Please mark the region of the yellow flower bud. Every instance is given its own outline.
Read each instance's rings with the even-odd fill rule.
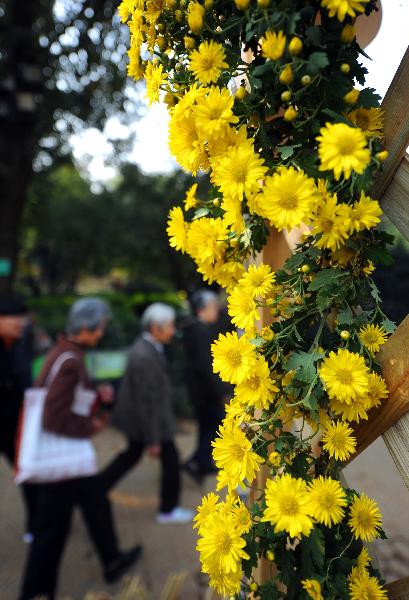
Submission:
[[[273,561],[275,558],[274,552],[270,550],[269,549],[266,553],[266,558],[271,561]]]
[[[194,48],[196,44],[195,39],[189,36],[185,36],[184,39],[184,44],[186,49],[190,50]]]
[[[235,96],[238,100],[242,100],[246,97],[248,93],[245,87],[243,86],[239,86],[235,94]]]
[[[250,3],[250,0],[234,0],[237,8],[240,10],[244,10],[247,9]]]
[[[258,5],[263,9],[267,8],[270,4],[270,0],[257,0]]]
[[[350,65],[346,63],[342,63],[344,64],[341,64],[340,69],[343,74],[348,74],[350,71]]]
[[[389,152],[386,150],[384,150],[379,152],[375,155],[378,160],[382,162],[386,161],[387,157],[388,159]]]
[[[297,56],[302,52],[303,46],[302,40],[298,37],[294,36],[290,41],[288,48],[290,54],[294,56]]]
[[[340,337],[344,340],[348,340],[350,337],[350,332],[346,330],[342,330],[340,333]]]
[[[287,91],[282,92],[281,96],[281,100],[284,102],[289,102],[291,98],[291,92],[289,90],[285,90]]]
[[[311,82],[311,77],[308,75],[304,75],[301,79],[301,84],[304,86],[308,86]]]
[[[289,64],[284,67],[279,76],[279,80],[282,84],[286,85],[290,85],[293,81],[294,79],[293,72],[291,66]]]
[[[175,0],[166,0],[166,7],[170,9],[174,9],[177,3],[177,1]]]
[[[165,43],[165,38],[162,36],[158,36],[156,39],[155,43],[161,51],[162,50],[163,50],[165,46],[166,42]]]
[[[215,208],[220,207],[221,201],[220,203],[220,199],[216,198],[217,199],[214,199],[212,203],[213,203],[213,206],[217,207]]]
[[[157,26],[157,30],[160,32],[163,32],[165,29],[165,27],[163,23],[159,23]]]
[[[197,2],[190,2],[188,6],[187,17],[188,25],[192,32],[196,34],[200,33],[203,27],[203,21],[205,10],[203,6]]]
[[[212,0],[205,0],[205,1],[204,5],[206,10],[209,10],[213,8],[214,1]]]
[[[257,591],[258,587],[257,583],[256,582],[252,582],[249,587],[250,587],[250,590],[254,592]]]
[[[351,105],[355,105],[358,100],[360,92],[360,91],[354,88],[344,96],[344,102],[347,104]]]
[[[308,264],[303,264],[301,268],[301,272],[306,273],[308,273],[310,270],[310,268]]]
[[[284,114],[284,120],[290,122],[294,121],[297,117],[297,111],[293,106],[289,106],[286,110]]]
[[[278,452],[274,451],[269,454],[268,460],[273,466],[278,467],[280,466],[281,462],[280,454]]]
[[[170,92],[167,92],[164,97],[164,101],[168,107],[173,107],[176,103],[176,99],[174,95]]]
[[[341,41],[346,44],[347,44],[351,43],[354,39],[356,35],[356,32],[354,26],[350,24],[346,24],[348,25],[345,25],[341,33]]]
[[[183,15],[181,10],[176,10],[175,13],[175,18],[177,22],[181,22],[183,18]]]

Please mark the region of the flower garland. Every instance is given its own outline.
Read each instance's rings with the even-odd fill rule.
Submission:
[[[389,236],[376,229],[382,210],[368,192],[387,153],[382,148],[382,113],[377,95],[370,88],[356,89],[353,82],[364,85],[366,69],[357,61],[362,52],[355,37],[355,17],[375,11],[375,0],[122,0],[119,11],[131,32],[129,75],[146,80],[146,94],[151,104],[163,93],[170,113],[169,147],[182,168],[192,173],[209,172],[211,184],[210,198],[198,198],[196,183],[186,193],[185,206],[171,209],[167,229],[172,247],[191,256],[205,281],[218,283],[228,291],[228,311],[240,333],[222,334],[212,347],[214,371],[236,388],[213,446],[213,457],[219,469],[217,491],[227,489],[226,495],[207,493],[197,511],[198,547],[203,569],[219,593],[238,598],[338,599],[387,598],[364,544],[384,535],[377,502],[342,485],[340,471],[356,449],[352,425],[368,418],[368,412],[389,394],[374,357],[395,327],[381,311],[379,293],[371,277],[377,262],[386,261]],[[300,227],[305,231],[294,253],[276,274],[265,264],[243,266],[265,246],[271,225],[279,231]],[[263,464],[269,473],[265,489],[258,490],[252,506],[247,509],[235,489],[252,483]],[[262,557],[278,567],[268,582],[257,582],[252,571]],[[261,306],[271,313],[272,324],[261,329],[256,326]],[[319,449],[311,447],[319,432]]]

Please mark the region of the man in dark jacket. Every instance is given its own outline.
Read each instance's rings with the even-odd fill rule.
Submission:
[[[128,448],[115,458],[102,474],[107,489],[112,488],[140,459],[145,449],[150,456],[160,458],[162,471],[161,482],[161,500],[157,519],[159,523],[181,523],[190,521],[193,515],[192,511],[179,507],[180,487],[180,471],[178,453],[174,442],[175,426],[172,404],[170,379],[167,370],[167,362],[164,352],[164,345],[171,341],[175,332],[174,320],[176,315],[171,307],[160,303],[155,303],[147,308],[142,317],[143,332],[130,349],[127,365],[112,420],[113,424],[127,436]]]
[[[11,294],[0,296],[0,454],[4,455],[12,467],[15,463],[16,437],[18,426],[19,416],[25,389],[31,385],[31,362],[32,358],[31,345],[31,339],[27,307],[22,299],[18,295]],[[31,541],[34,516],[35,494],[35,487],[26,484],[21,487],[26,508],[26,533],[24,537],[25,541]]]
[[[190,398],[195,409],[198,425],[198,441],[196,450],[184,466],[185,470],[200,484],[205,475],[215,471],[212,455],[211,441],[216,437],[216,433],[224,414],[224,404],[226,399],[231,392],[231,387],[222,382],[212,369],[211,345],[217,333],[215,327],[219,317],[220,307],[218,296],[210,290],[199,290],[192,295],[191,302],[195,317],[183,327],[183,338],[186,352],[187,374],[187,381]]]

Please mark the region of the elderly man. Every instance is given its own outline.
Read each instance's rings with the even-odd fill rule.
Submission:
[[[160,505],[157,521],[161,523],[183,523],[192,520],[192,511],[179,507],[180,487],[180,470],[178,454],[173,438],[175,430],[174,418],[171,399],[171,388],[164,351],[164,344],[169,344],[175,333],[175,312],[173,308],[161,303],[154,303],[145,310],[141,321],[143,332],[130,349],[126,371],[119,392],[118,399],[113,415],[112,423],[127,436],[128,446],[102,473],[107,489],[113,487],[140,459],[145,449],[151,457],[158,457],[161,462],[161,480]]]

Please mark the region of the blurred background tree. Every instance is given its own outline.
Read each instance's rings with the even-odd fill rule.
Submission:
[[[71,153],[69,141],[71,135],[88,126],[102,127],[107,118],[123,109],[125,102],[127,34],[114,16],[117,5],[116,0],[0,0],[0,280],[0,292],[9,289],[13,281],[18,250],[18,232],[29,185],[35,173],[48,168]],[[120,155],[120,147],[115,154]]]
[[[125,274],[123,288],[130,293],[143,290],[191,290],[201,284],[192,262],[170,248],[164,226],[170,207],[183,199],[186,189],[191,183],[191,178],[182,172],[166,175],[149,176],[142,174],[135,165],[125,164],[120,170],[115,184],[99,193],[93,193],[88,182],[83,179],[73,165],[65,164],[37,175],[28,189],[28,200],[24,213],[22,232],[22,249],[20,261],[19,279],[33,295],[48,294],[64,294],[74,292],[80,279],[88,276],[105,278],[117,269]],[[207,181],[204,177],[203,188]]]

